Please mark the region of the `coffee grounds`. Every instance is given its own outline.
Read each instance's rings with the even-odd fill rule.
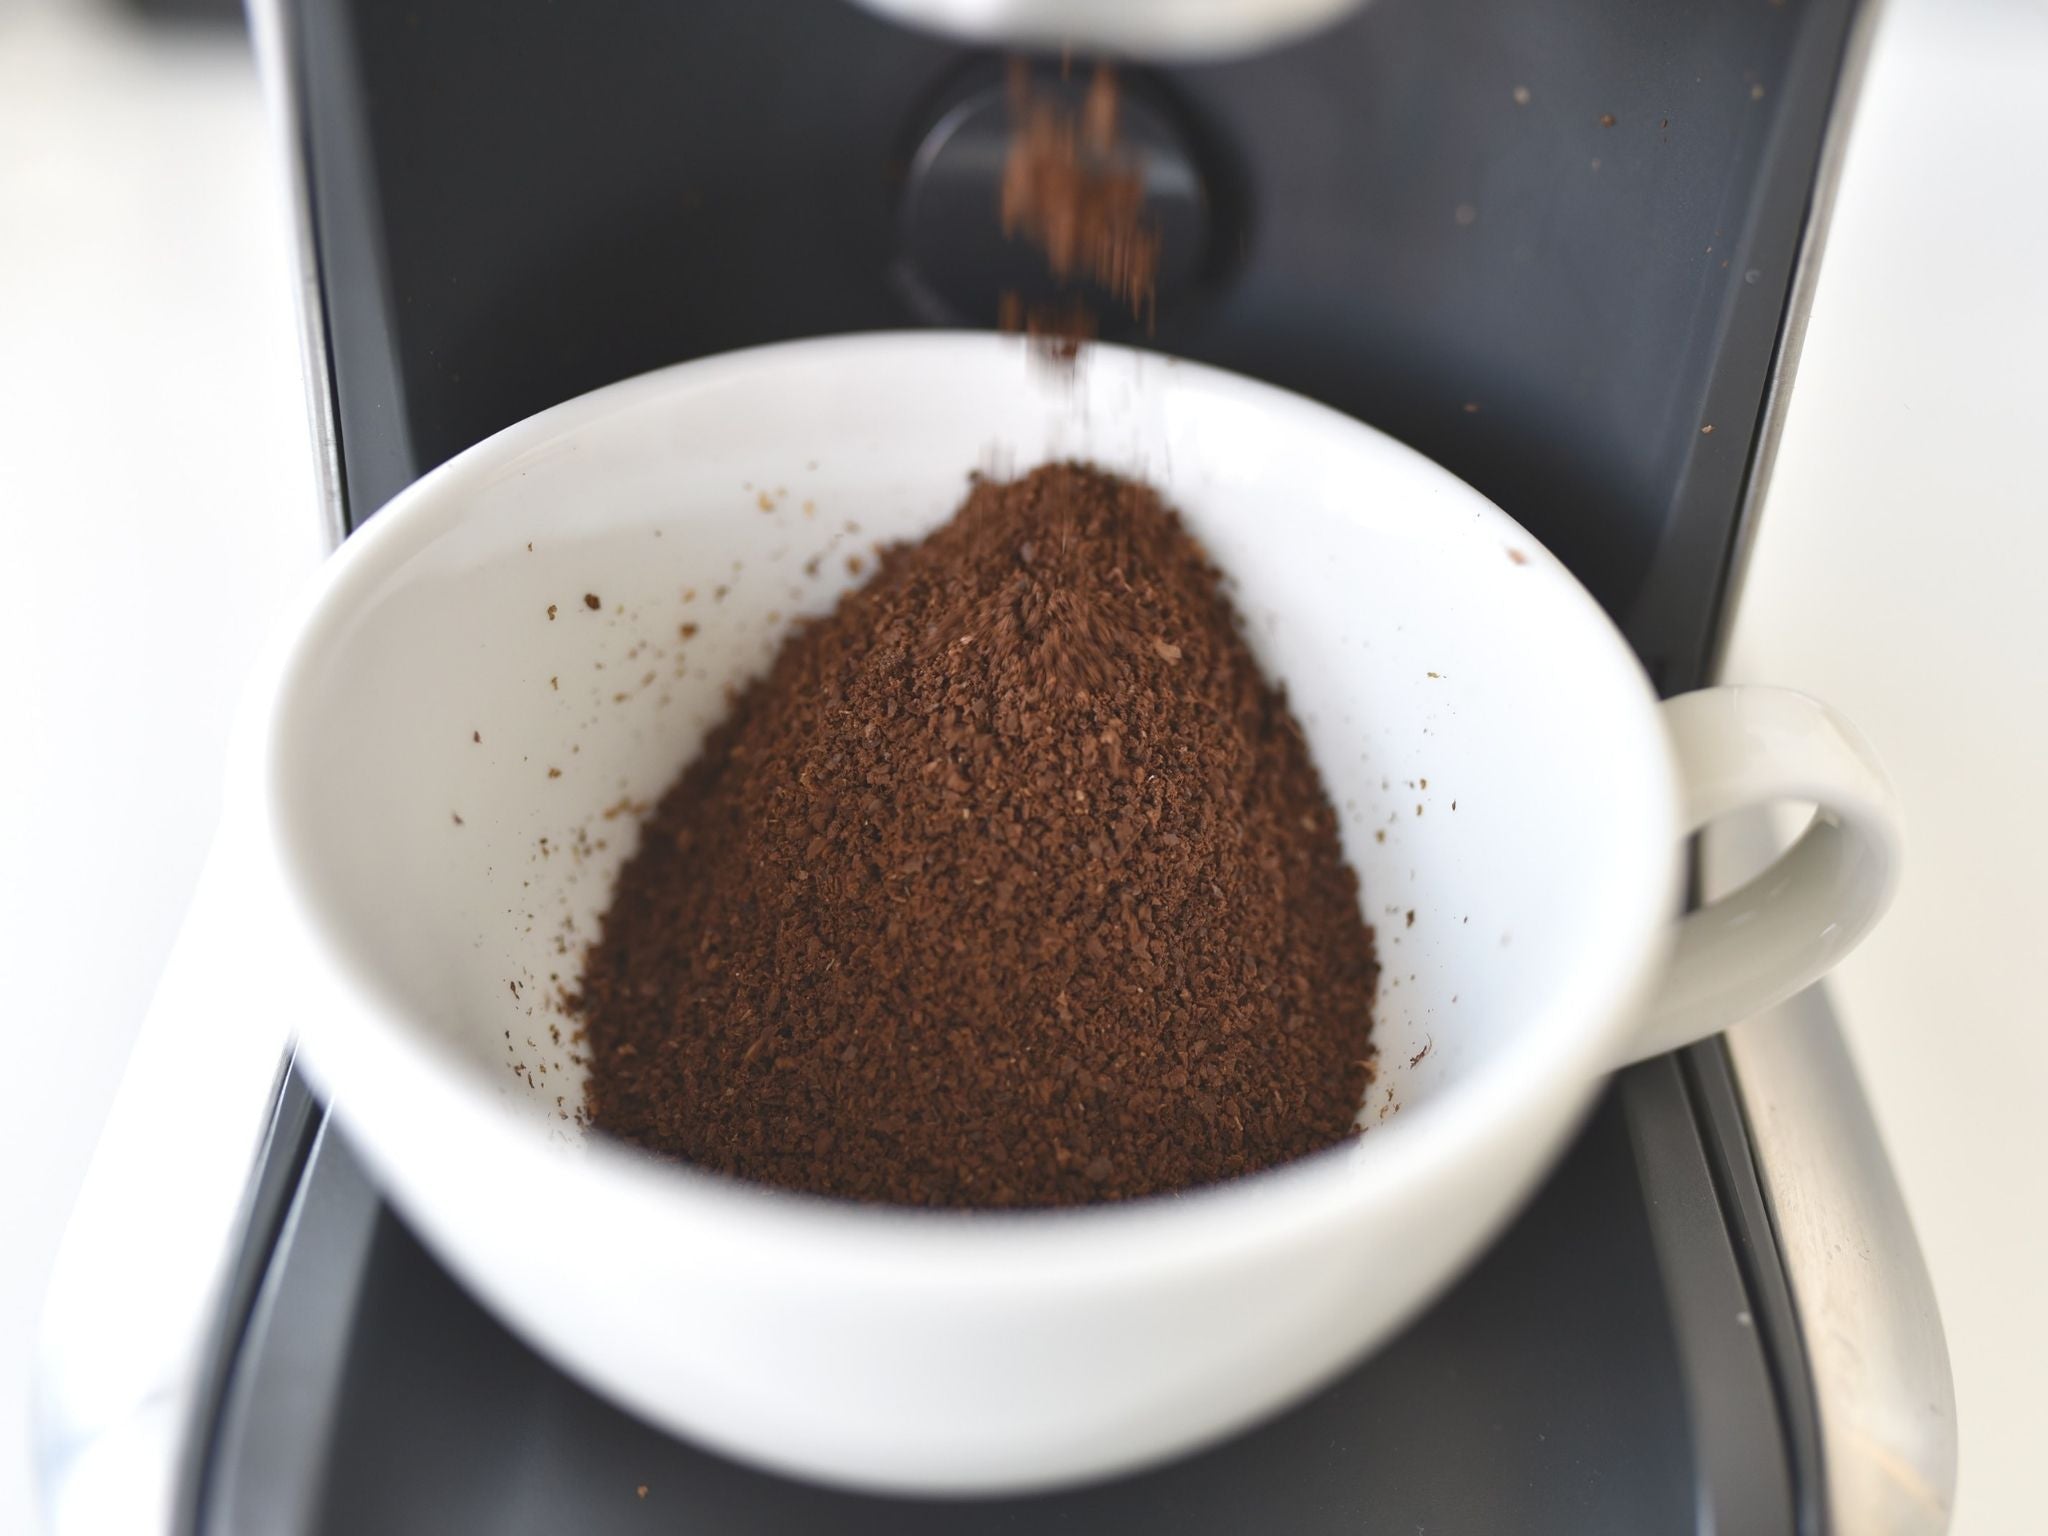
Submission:
[[[1058,90],[1039,86],[1026,59],[1012,59],[1008,88],[1011,129],[1001,186],[1000,213],[1004,235],[1024,239],[1044,252],[1050,273],[1063,284],[1078,275],[1093,281],[1150,326],[1155,320],[1161,236],[1145,213],[1145,176],[1142,161],[1121,137],[1119,81],[1112,65],[1098,64],[1078,110]],[[1011,292],[1001,298],[998,328],[1026,334],[1068,357],[1098,332],[1093,310],[1085,300],[1073,295],[1026,306]]]
[[[599,1129],[665,1155],[766,1184],[859,1200],[922,1206],[1053,1206],[1175,1191],[1282,1163],[1347,1137],[1370,1075],[1369,1018],[1378,966],[1332,811],[1285,700],[1261,675],[1206,555],[1148,487],[1072,465],[1046,467],[1010,484],[977,479],[958,515],[923,542],[887,550],[872,580],[791,638],[649,817],[586,963],[580,998],[590,1062],[586,1110]]]
[[[999,296],[997,328],[1004,333],[1024,335],[1042,355],[1060,364],[1072,364],[1078,357],[1082,346],[1097,337],[1099,326],[1095,312],[1083,298],[1072,296],[1057,300],[1025,304],[1017,293],[1008,290]]]

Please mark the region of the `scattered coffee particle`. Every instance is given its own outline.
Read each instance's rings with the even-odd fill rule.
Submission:
[[[459,813],[450,811],[454,826],[462,826],[466,823]]]
[[[1704,424],[1701,429],[1701,435],[1711,435],[1715,429],[1713,424]]]
[[[1024,1207],[1125,1199],[1212,1182],[1299,1157],[1351,1135],[1368,1079],[1370,1013],[1378,968],[1333,814],[1295,721],[1242,640],[1216,570],[1152,490],[1090,469],[1054,465],[1007,484],[977,479],[957,516],[919,545],[886,548],[874,578],[794,633],[643,824],[574,998],[591,1055],[585,1107],[594,1126],[656,1152],[757,1182],[857,1200],[924,1206]]]
[[[1478,414],[1481,408],[1477,402],[1468,401],[1463,404],[1462,409],[1467,414]]]
[[[1599,124],[1604,128],[1612,128],[1616,126],[1617,120],[1613,114],[1603,114],[1599,119]]]
[[[699,631],[699,626],[693,622],[684,622],[679,627],[679,634],[681,639],[688,640],[694,637]]]
[[[557,605],[551,603],[547,608],[547,616],[550,621],[554,621],[557,616]]]
[[[558,675],[552,676],[549,678],[551,690],[559,691],[559,680]]]
[[[1532,94],[1528,86],[1518,85],[1513,88],[1512,97],[1515,104],[1519,106],[1527,106],[1532,99]]]
[[[1506,553],[1513,564],[1524,565],[1528,564],[1528,557],[1518,549],[1508,548]]]
[[[862,573],[865,562],[859,554],[847,556],[845,563],[847,571],[851,574],[858,575]]]
[[[601,600],[595,593],[585,593],[583,601],[586,608],[595,611],[601,608]]]
[[[1427,1037],[1423,1048],[1408,1059],[1411,1069],[1419,1065],[1433,1050],[1433,1037]]]
[[[1408,909],[1405,913],[1405,926],[1411,929],[1414,925],[1416,916],[1414,909]]]
[[[472,735],[472,739],[473,743],[480,744],[481,740],[480,732],[473,730]]]
[[[773,512],[775,508],[775,502],[767,491],[757,493],[756,501],[757,509],[763,512]]]
[[[639,1498],[643,1500],[647,1498],[649,1493],[649,1485],[643,1484],[636,1485],[636,1493]]]
[[[561,777],[561,770],[556,767],[551,767],[547,769],[547,777],[550,779],[556,779]]]

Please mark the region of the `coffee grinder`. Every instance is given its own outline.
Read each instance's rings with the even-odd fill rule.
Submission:
[[[1156,317],[1103,312],[1103,335],[1233,369],[1307,394],[1401,438],[1478,487],[1563,558],[1621,626],[1662,692],[1707,682],[1773,452],[1872,10],[1864,0],[1370,0],[774,0],[452,0],[409,8],[356,0],[257,0],[253,17],[293,181],[308,369],[329,531],[339,541],[409,481],[490,432],[588,388],[686,358],[803,335],[924,326],[993,327],[1001,292],[1045,278],[995,219],[1009,54],[1057,80],[1061,43],[1114,56],[1162,250]],[[260,1114],[267,1129],[232,1214],[159,1263],[196,1275],[175,1389],[157,1437],[127,1437],[117,1410],[80,1429],[74,1455],[160,1482],[167,1527],[196,1536],[673,1530],[749,1532],[1717,1532],[1940,1531],[1947,1503],[1901,1493],[1912,1477],[1941,1494],[1954,1470],[1949,1385],[1924,1271],[1833,1022],[1824,1016],[1760,1043],[1739,1032],[1620,1073],[1565,1160],[1506,1236],[1402,1335],[1307,1402],[1223,1445],[1132,1478],[1022,1500],[902,1502],[788,1482],[667,1437],[587,1393],[510,1336],[436,1265],[381,1197],[287,1056]],[[1869,1291],[1775,1212],[1832,1190],[1857,1233]],[[1809,1105],[1806,1142],[1759,1143],[1744,1104],[1763,1090]],[[1825,1322],[1883,1368],[1845,1374],[1814,1341]],[[174,1182],[180,1139],[168,1114],[148,1171]]]

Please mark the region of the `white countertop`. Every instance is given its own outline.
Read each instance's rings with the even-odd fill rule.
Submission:
[[[288,584],[317,560],[312,481],[278,188],[248,50],[233,38],[144,34],[77,0],[0,1],[0,591],[0,656],[6,659],[7,720],[0,727],[0,967],[9,991],[1,1026],[12,1101],[0,1129],[0,1533],[36,1531],[27,1482],[25,1371],[49,1263],[212,834],[228,721],[257,640]]]
[[[17,707],[0,740],[0,966],[12,984],[5,1039],[16,1101],[0,1132],[0,1231],[0,1530],[29,1530],[22,1379],[48,1261],[197,872],[218,806],[218,773],[237,684],[280,596],[314,559],[314,508],[275,177],[254,78],[239,42],[151,38],[77,0],[0,0],[0,532],[6,535],[0,641]],[[1912,862],[1900,906],[1840,977],[1836,995],[1925,1247],[1943,1307],[1956,1374],[1962,1461],[1956,1532],[1980,1536],[2026,1529],[2038,1501],[2033,1463],[2048,1432],[2038,1381],[2048,1376],[2048,1247],[2040,1212],[2048,1136],[2033,1101],[2048,1069],[2034,952],[2047,919],[2048,822],[2036,805],[2048,766],[2048,609],[2034,594],[2048,563],[2048,494],[2027,451],[2048,421],[2048,202],[2040,197],[2038,82],[2048,76],[2048,11],[2035,0],[1891,0],[1875,53],[1729,669],[1734,677],[1799,685],[1834,701],[1860,722],[1894,770],[1910,816]]]

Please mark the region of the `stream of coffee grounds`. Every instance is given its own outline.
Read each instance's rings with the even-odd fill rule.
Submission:
[[[1010,139],[1001,186],[1000,213],[1005,236],[1025,239],[1044,253],[1051,274],[1063,284],[1077,276],[1086,278],[1150,325],[1155,319],[1160,250],[1159,233],[1145,214],[1144,165],[1120,136],[1120,87],[1113,65],[1098,64],[1078,112],[1061,93],[1038,85],[1026,59],[1012,60],[1009,78]],[[1085,297],[1069,293],[1056,300],[1026,306],[1016,294],[1004,294],[997,323],[1002,330],[1029,334],[1054,353],[1069,358],[1099,330],[1095,312]]]
[[[665,1156],[770,1185],[863,1201],[919,1206],[1036,1207],[1122,1199],[1199,1186],[1297,1158],[1350,1136],[1370,1074],[1369,1020],[1378,966],[1332,811],[1294,719],[1247,649],[1216,569],[1153,490],[1088,468],[1059,464],[1008,483],[977,479],[955,517],[922,542],[888,549],[871,581],[793,635],[648,818],[587,961],[579,999],[590,1065],[586,1108],[597,1128]]]

